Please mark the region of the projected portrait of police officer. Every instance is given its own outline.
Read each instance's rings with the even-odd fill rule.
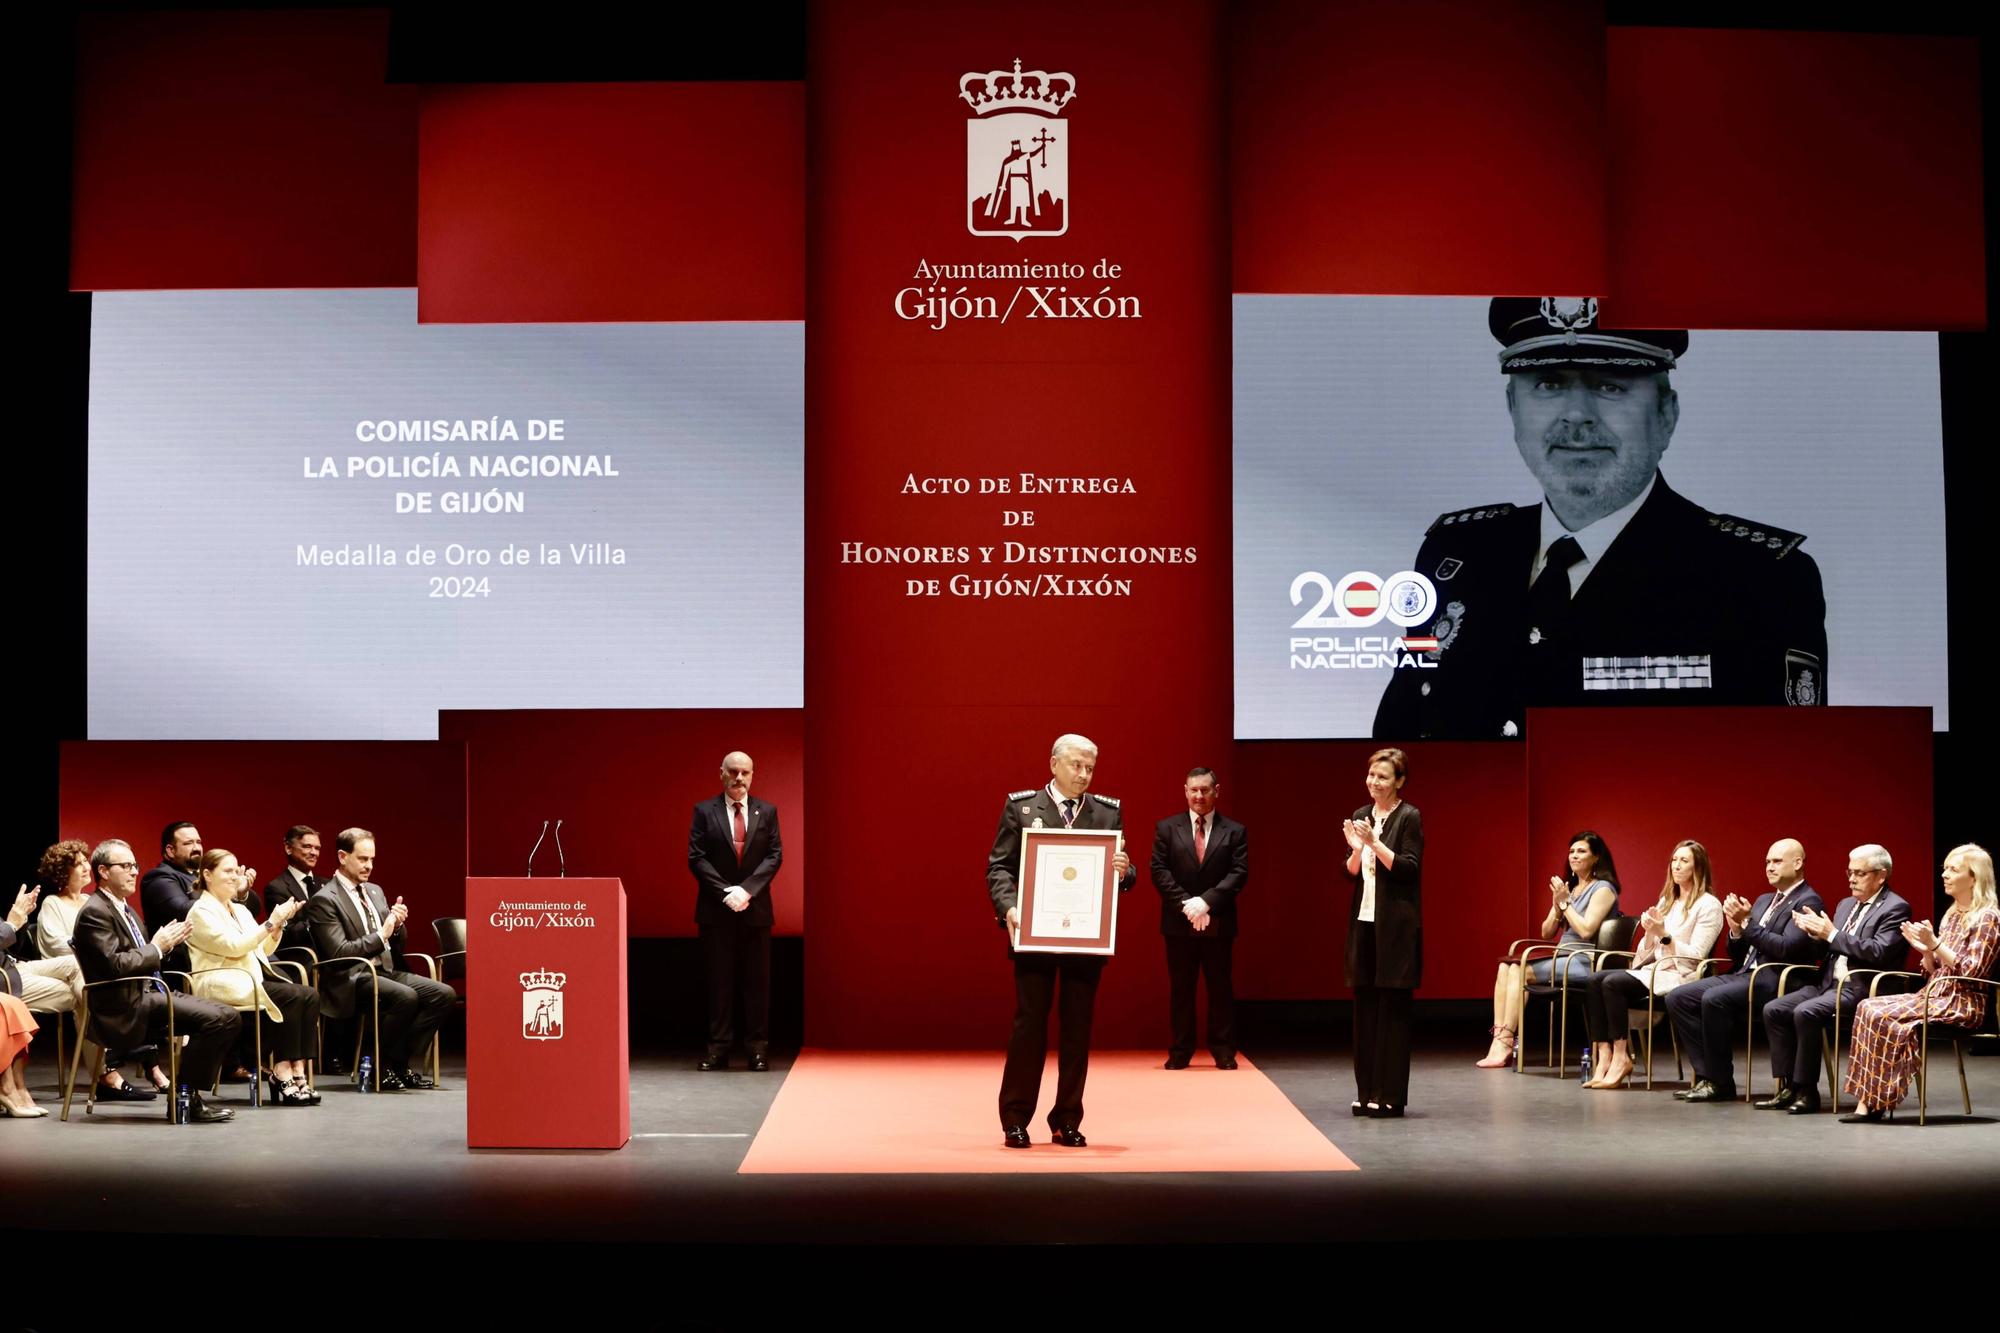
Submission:
[[[1377,739],[1509,738],[1523,735],[1528,707],[1578,704],[1821,705],[1826,701],[1827,646],[1821,574],[1798,533],[1703,508],[1673,491],[1662,469],[1681,410],[1670,376],[1690,346],[1688,331],[1605,329],[1593,298],[1500,298],[1489,305],[1516,447],[1542,492],[1539,504],[1492,503],[1445,513],[1429,527],[1413,568],[1435,584],[1438,609],[1432,621],[1408,633],[1435,637],[1434,669],[1397,669],[1380,702],[1372,728]]]

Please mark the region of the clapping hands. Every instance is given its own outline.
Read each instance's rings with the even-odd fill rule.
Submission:
[[[1725,916],[1733,927],[1739,930],[1747,923],[1752,907],[1752,903],[1731,892],[1725,898],[1722,906]]]
[[[24,884],[20,888],[16,898],[6,917],[7,922],[17,929],[25,925],[39,898],[39,888],[31,888]]]
[[[1831,918],[1810,908],[1797,908],[1792,913],[1793,919],[1806,934],[1822,941],[1830,939],[1834,929]]]
[[[1931,921],[1912,921],[1904,923],[1900,928],[1902,935],[1910,945],[1927,954],[1936,947],[1938,941]]]

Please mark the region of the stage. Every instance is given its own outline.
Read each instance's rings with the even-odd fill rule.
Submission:
[[[485,1243],[852,1244],[1311,1243],[1358,1239],[1502,1240],[1586,1234],[1625,1236],[1698,1231],[1822,1233],[1990,1226],[2000,1191],[2000,1059],[1968,1060],[1975,1116],[1963,1116],[1950,1050],[1934,1051],[1931,1123],[1918,1127],[1914,1099],[1891,1125],[1855,1126],[1732,1105],[1689,1107],[1672,1100],[1670,1056],[1654,1092],[1587,1093],[1551,1072],[1479,1071],[1470,1039],[1446,1050],[1433,1040],[1417,1055],[1409,1117],[1391,1122],[1352,1118],[1345,1053],[1329,1050],[1255,1051],[1238,1072],[1157,1070],[1157,1052],[1097,1053],[1081,1152],[1039,1141],[1026,1153],[1003,1149],[989,1095],[998,1082],[1001,1052],[784,1056],[770,1074],[695,1072],[692,1053],[633,1060],[631,1142],[620,1152],[466,1151],[462,1065],[447,1059],[443,1091],[362,1096],[343,1079],[326,1079],[319,1109],[246,1109],[240,1086],[222,1095],[239,1113],[233,1125],[169,1127],[158,1104],[114,1104],[59,1124],[50,1061],[36,1060],[30,1082],[49,1119],[0,1123],[10,1223],[43,1231],[376,1237]],[[934,1080],[963,1111],[922,1140],[910,1120],[851,1099],[915,1108],[923,1083]],[[777,1135],[782,1103],[814,1081],[849,1082],[800,1100],[808,1120]],[[786,1170],[786,1157],[804,1148],[820,1170]],[[1166,1169],[1134,1169],[1118,1158],[1143,1152]],[[1300,1169],[1259,1169],[1289,1151]],[[1178,1149],[1159,1135],[1169,1122],[1183,1128]],[[1143,1114],[1129,1100],[1136,1089],[1156,1098]],[[968,1169],[934,1170],[957,1153]]]

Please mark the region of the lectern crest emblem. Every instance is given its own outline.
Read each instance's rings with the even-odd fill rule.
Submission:
[[[976,236],[1059,236],[1068,231],[1070,122],[1061,119],[1077,88],[1073,74],[1025,69],[1017,58],[1011,70],[972,71],[961,76],[959,96],[968,104],[966,177],[968,230]]]
[[[523,990],[523,1036],[532,1040],[559,1040],[564,1034],[563,988],[567,979],[564,973],[541,970],[519,974]]]

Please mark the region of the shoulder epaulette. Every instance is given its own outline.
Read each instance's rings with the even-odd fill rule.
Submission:
[[[1119,808],[1120,804],[1118,799],[1096,793],[1090,793],[1093,800],[1114,808]]]
[[[1751,547],[1767,550],[1773,559],[1782,559],[1806,539],[1805,535],[1767,524],[1761,525],[1731,515],[1710,513],[1707,518],[1708,525],[1722,535],[1737,537]]]
[[[1010,793],[1006,798],[1009,802],[1029,799],[1036,795],[1041,789],[1037,788],[1024,790]]]
[[[1449,512],[1440,515],[1426,532],[1427,537],[1444,527],[1470,523],[1514,513],[1519,507],[1509,502],[1494,505]]]

